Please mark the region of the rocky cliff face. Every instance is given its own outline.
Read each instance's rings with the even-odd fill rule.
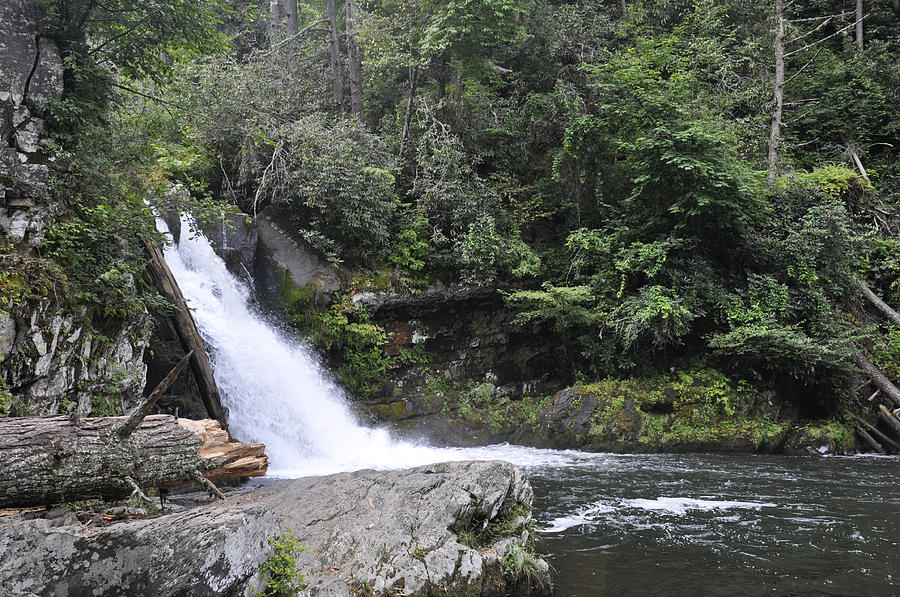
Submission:
[[[48,299],[15,306],[12,312],[0,315],[0,375],[10,397],[9,411],[16,415],[33,414],[39,415],[70,412],[82,415],[119,415],[137,400],[144,383],[145,368],[142,359],[148,333],[147,321],[143,318],[132,321],[110,320],[94,322],[89,308],[59,305]]]
[[[40,23],[41,11],[37,0],[6,0],[0,7],[0,231],[14,241],[25,241],[34,246],[40,244],[41,234],[54,210],[47,188],[49,172],[41,148],[44,110],[48,102],[61,94],[63,87],[63,66],[54,41],[42,34]]]
[[[84,527],[65,519],[27,519],[23,516],[0,518],[0,584],[13,595],[127,595],[133,597],[246,595],[266,581],[261,568],[274,551],[268,540],[292,531],[307,550],[296,555],[296,564],[308,587],[300,594],[321,597],[429,596],[460,597],[513,595],[524,597],[549,593],[548,566],[529,549],[532,490],[515,466],[498,461],[442,464],[395,472],[364,471],[280,482],[207,506],[155,518],[115,524],[100,529]]]
[[[67,304],[63,297],[48,297],[44,299],[24,301],[0,307],[0,414],[50,414],[58,412],[117,414],[125,401],[140,394],[145,370],[141,360],[147,334],[146,317],[138,316],[128,321],[101,317],[92,306]],[[48,189],[49,170],[43,146],[44,115],[47,104],[63,92],[63,65],[54,40],[42,34],[40,5],[37,0],[5,0],[0,3],[0,240],[11,250],[27,258],[41,245],[43,234],[58,209]]]

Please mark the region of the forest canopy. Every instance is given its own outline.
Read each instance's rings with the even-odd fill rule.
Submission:
[[[880,367],[897,367],[900,348],[889,349],[860,309],[860,284],[896,306],[900,301],[897,217],[900,174],[897,164],[900,8],[893,0],[724,1],[594,0],[278,0],[258,5],[238,0],[154,0],[146,2],[46,0],[51,30],[60,41],[71,86],[53,111],[59,149],[105,175],[106,187],[85,180],[72,208],[84,225],[148,234],[144,196],[172,197],[171,189],[185,190],[195,204],[227,203],[253,216],[264,210],[290,221],[290,232],[333,262],[374,276],[386,271],[396,292],[415,293],[429,287],[499,288],[520,324],[549,329],[569,368],[590,377],[656,368],[696,357],[752,380],[804,388],[838,399],[849,396],[853,356],[862,346],[876,351]],[[143,221],[98,221],[96,188],[109,188]],[[66,235],[80,232],[62,227],[48,246],[65,260],[79,257],[67,252]]]

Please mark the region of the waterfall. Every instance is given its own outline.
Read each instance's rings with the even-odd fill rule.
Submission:
[[[166,247],[165,257],[188,303],[207,348],[224,405],[229,410],[229,426],[234,437],[240,441],[264,443],[270,460],[270,475],[294,477],[370,468],[399,468],[441,461],[468,459],[502,459],[524,464],[550,463],[560,458],[562,453],[505,445],[478,449],[440,449],[397,440],[387,430],[363,426],[350,410],[346,394],[328,375],[309,346],[265,319],[254,306],[251,288],[229,272],[206,238],[199,234],[191,235],[189,221],[183,217],[180,243]],[[158,221],[159,230],[169,232],[164,223]]]

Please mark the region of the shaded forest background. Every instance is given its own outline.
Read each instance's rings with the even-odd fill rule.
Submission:
[[[891,0],[773,2],[725,1],[372,0],[276,1],[264,6],[236,0],[47,0],[48,28],[60,44],[66,70],[66,95],[49,107],[55,190],[66,212],[48,231],[40,256],[16,261],[4,271],[3,299],[8,303],[54,293],[101,305],[111,317],[164,306],[143,273],[142,239],[156,237],[151,209],[190,209],[199,220],[216,217],[224,205],[254,215],[264,208],[290,221],[290,233],[355,274],[343,297],[319,316],[318,334],[326,346],[339,345],[358,373],[380,367],[380,331],[361,314],[346,314],[352,292],[374,286],[412,295],[428,288],[498,288],[522,325],[540,324],[574,378],[634,376],[699,362],[761,387],[777,387],[826,412],[858,400],[856,355],[865,354],[892,380],[900,383],[900,325],[883,323],[862,293],[866,287],[895,307],[900,305],[900,168],[898,164],[900,6]]]

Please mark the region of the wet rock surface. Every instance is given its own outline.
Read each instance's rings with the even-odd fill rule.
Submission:
[[[403,471],[365,471],[276,482],[256,490],[243,492],[220,502],[154,518],[113,524],[102,529],[73,523],[70,516],[26,520],[20,516],[0,519],[0,583],[10,595],[92,595],[167,596],[246,595],[266,581],[258,569],[274,552],[268,540],[292,531],[307,550],[296,555],[297,567],[308,585],[302,595],[319,596],[441,595],[446,596],[546,595],[547,565],[528,552],[530,512],[533,492],[519,470],[505,462],[465,462],[432,465]],[[480,537],[480,543],[471,547],[462,543],[464,538]],[[510,573],[528,567],[531,574]]]

